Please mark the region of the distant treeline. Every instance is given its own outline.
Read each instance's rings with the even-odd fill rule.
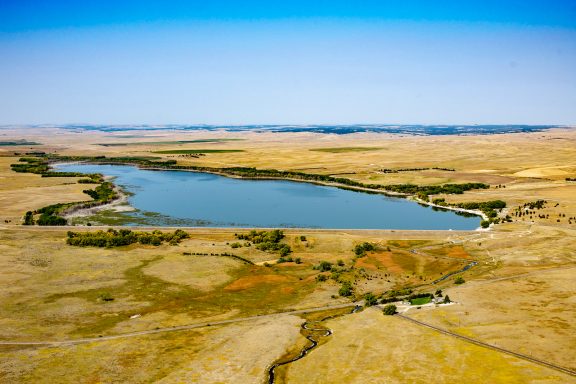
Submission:
[[[453,172],[456,170],[451,168],[433,167],[424,167],[422,168],[409,168],[389,169],[380,169],[379,171],[383,173],[391,173],[410,172],[415,171],[434,170],[438,170],[449,171]]]
[[[388,185],[365,183],[345,178],[327,175],[306,173],[297,171],[287,171],[271,169],[259,169],[251,167],[224,167],[220,168],[188,165],[178,165],[176,160],[155,161],[145,157],[112,157],[108,158],[104,156],[89,157],[85,156],[63,156],[49,155],[42,158],[46,160],[46,165],[51,161],[84,161],[102,164],[128,164],[137,165],[142,168],[154,168],[176,170],[187,170],[201,172],[214,173],[247,178],[280,178],[338,184],[344,186],[377,190],[382,190],[409,195],[421,193],[426,195],[443,194],[461,194],[472,189],[488,189],[489,185],[482,183],[446,184],[440,185],[426,185],[422,186],[413,184],[394,184]]]
[[[22,139],[24,140],[6,141],[0,141],[0,146],[23,146],[27,145],[30,146],[41,145],[40,143],[29,141]]]
[[[66,243],[69,245],[85,247],[89,246],[96,247],[105,247],[109,248],[114,247],[124,246],[136,243],[158,246],[165,242],[171,245],[177,245],[184,239],[189,238],[189,234],[179,229],[173,232],[163,232],[156,230],[152,232],[138,232],[125,229],[118,230],[108,229],[107,231],[85,232],[76,232],[68,231]]]

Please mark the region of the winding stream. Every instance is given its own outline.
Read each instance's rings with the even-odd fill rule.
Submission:
[[[275,384],[275,369],[280,366],[286,365],[301,359],[305,357],[308,353],[318,345],[318,340],[311,335],[309,335],[304,337],[310,341],[310,344],[304,347],[300,352],[298,356],[291,359],[273,364],[268,370],[268,384]],[[319,340],[320,337],[327,337],[333,334],[332,329],[318,328],[309,328],[309,322],[307,321],[301,325],[301,329],[313,332],[322,332],[324,333],[316,336]],[[318,321],[312,323],[319,323],[342,315],[333,315],[335,316],[330,316]],[[357,305],[350,313],[351,314],[359,311],[362,307]]]

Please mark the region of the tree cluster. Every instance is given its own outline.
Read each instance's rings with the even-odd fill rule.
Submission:
[[[449,171],[453,172],[456,170],[452,168],[434,167],[424,167],[422,168],[408,168],[388,169],[380,169],[380,172],[385,173],[393,173],[408,172],[417,171],[432,170],[436,170]]]
[[[356,245],[354,249],[354,253],[358,256],[361,257],[366,255],[366,252],[368,252],[376,250],[376,246],[374,244],[367,242],[363,242],[363,243]]]
[[[240,240],[245,240],[253,243],[258,250],[275,253],[279,253],[282,258],[289,255],[292,251],[289,245],[280,242],[285,237],[283,231],[279,230],[265,231],[252,230],[246,234],[235,234],[235,237]]]
[[[165,242],[171,245],[175,245],[179,243],[184,239],[189,238],[189,234],[179,229],[173,232],[163,232],[156,230],[152,232],[138,232],[127,229],[116,230],[114,229],[108,229],[107,231],[85,232],[76,232],[68,231],[66,243],[69,245],[85,247],[87,246],[100,247],[105,247],[109,248],[114,247],[124,246],[136,243],[158,246]]]

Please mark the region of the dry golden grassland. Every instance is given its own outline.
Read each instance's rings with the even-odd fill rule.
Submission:
[[[331,320],[325,324],[335,332],[332,338],[322,346],[305,358],[291,364],[286,373],[286,383],[356,383],[360,382],[381,383],[451,383],[455,382],[476,383],[570,383],[576,381],[569,376],[496,352],[449,337],[428,329],[409,325],[406,321],[396,317],[383,316],[381,312],[372,308],[359,313]]]
[[[297,354],[306,343],[300,326],[306,319],[317,321],[325,314],[287,314],[172,332],[163,332],[108,340],[106,336],[232,319],[351,302],[338,296],[339,283],[334,280],[316,281],[320,272],[311,268],[323,261],[345,263],[339,280],[352,282],[357,298],[368,292],[378,293],[409,286],[421,293],[442,289],[456,304],[447,307],[412,309],[406,315],[445,329],[574,370],[576,336],[575,311],[576,224],[569,224],[568,218],[576,216],[576,183],[564,181],[566,177],[576,177],[576,131],[552,130],[541,133],[460,137],[406,137],[370,134],[337,135],[204,132],[136,132],[129,137],[98,132],[83,134],[57,130],[2,131],[7,138],[41,142],[41,146],[0,148],[0,294],[0,341],[59,341],[103,336],[102,340],[70,345],[38,346],[0,346],[0,382],[20,383],[179,382],[216,383],[220,382],[265,383],[267,366]],[[337,175],[380,183],[435,183],[476,181],[506,186],[445,197],[449,202],[505,199],[511,209],[539,198],[550,201],[542,211],[549,218],[525,217],[484,232],[416,231],[360,231],[286,230],[286,241],[303,263],[274,264],[278,256],[248,247],[230,248],[238,229],[188,229],[192,236],[177,246],[130,246],[110,249],[72,247],[65,244],[66,228],[20,227],[22,213],[54,203],[87,200],[82,190],[90,186],[75,183],[76,178],[49,178],[12,172],[8,166],[19,158],[13,153],[39,150],[82,155],[150,155],[152,151],[179,149],[240,149],[244,152],[210,153],[196,158],[154,154],[188,164],[215,166],[252,166]],[[395,317],[387,317],[374,308],[317,323],[334,331],[334,335],[320,339],[320,345],[303,359],[278,369],[278,382],[470,383],[576,383],[573,377],[539,365],[459,340]],[[473,261],[479,264],[461,275],[467,282],[455,286],[453,277],[433,286],[434,280]],[[379,168],[453,167],[456,172],[431,170],[383,174]],[[378,249],[360,258],[354,258],[353,247],[364,240],[378,245]],[[228,257],[188,255],[184,253],[233,253],[256,263],[252,265]],[[240,140],[178,144],[157,142],[200,139],[244,139]],[[138,143],[125,146],[102,146],[97,143]]]

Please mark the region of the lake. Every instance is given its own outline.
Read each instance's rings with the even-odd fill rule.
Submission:
[[[435,210],[405,199],[298,182],[278,180],[245,180],[204,173],[176,171],[161,171],[143,170],[133,166],[79,164],[75,163],[54,166],[59,171],[98,173],[116,178],[113,182],[131,194],[127,201],[137,211],[122,213],[126,217],[125,224],[138,225],[225,227],[289,227],[345,229],[454,230],[473,230],[479,226],[480,220],[479,216],[465,217],[452,211]]]

